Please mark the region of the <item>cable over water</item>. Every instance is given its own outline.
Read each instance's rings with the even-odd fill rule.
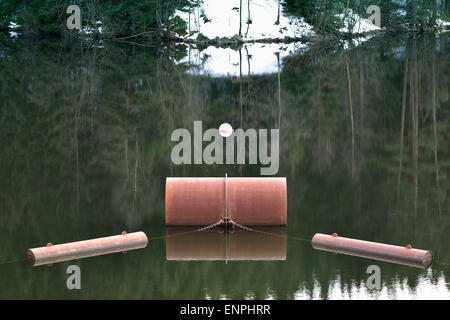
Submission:
[[[194,233],[199,232],[200,229],[196,229],[194,230],[190,230],[188,231],[175,234],[164,235],[155,237],[148,237],[148,240],[155,240],[164,239],[172,237],[182,236],[183,235],[190,234]]]
[[[26,259],[24,256],[23,258],[11,260],[3,261],[5,262],[0,262],[0,265],[4,265],[16,263],[25,261]]]

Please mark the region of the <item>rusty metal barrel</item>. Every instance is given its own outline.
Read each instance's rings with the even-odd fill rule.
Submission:
[[[203,226],[217,222],[220,218],[224,211],[226,197],[233,221],[245,225],[262,226],[284,226],[287,222],[287,189],[285,177],[260,177],[250,178],[246,177],[226,178],[213,177],[203,178],[171,178],[166,178],[165,211],[165,220],[167,226]]]
[[[216,232],[199,232],[189,233],[189,231],[194,231],[195,227],[167,227],[166,232],[166,256],[168,261],[281,261],[286,260],[287,244],[286,231],[286,227],[259,227],[258,230],[268,233],[279,235],[275,237],[272,235],[237,230],[228,234]],[[176,237],[175,235],[188,232],[181,237]]]
[[[138,232],[130,233],[122,232],[122,234],[118,235],[94,239],[56,245],[48,244],[44,247],[28,249],[26,253],[26,260],[33,266],[48,264],[71,260],[107,254],[119,252],[124,252],[147,247],[148,239],[144,232]]]
[[[384,261],[422,268],[426,268],[431,265],[433,258],[431,251],[412,248],[409,244],[405,247],[379,243],[361,240],[342,237],[338,236],[337,234],[329,235],[318,233],[313,236],[312,245],[315,249],[327,251],[372,259]]]

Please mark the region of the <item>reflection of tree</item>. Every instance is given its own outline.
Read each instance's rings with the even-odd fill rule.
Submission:
[[[418,98],[418,84],[417,63],[416,42],[414,41],[411,51],[410,70],[410,109],[412,129],[411,135],[412,151],[412,158],[414,186],[414,217],[418,216],[417,215],[417,209],[418,187],[418,163],[419,149],[418,147],[419,143],[418,139],[419,125],[418,117],[419,117],[418,107],[419,103]]]
[[[245,37],[247,37],[250,25],[252,23],[250,11],[250,0],[247,0],[247,7],[248,11],[247,22],[247,27],[245,35]]]
[[[405,61],[403,86],[402,95],[402,105],[401,122],[400,139],[399,164],[397,184],[397,205],[398,205],[400,193],[401,178],[402,172],[403,157],[404,141],[404,129],[405,123],[406,101],[407,80],[408,70],[408,59],[407,57]]]
[[[280,66],[280,57],[279,52],[276,52],[277,60],[277,77],[278,91],[277,89],[278,95],[278,107],[279,111],[278,120],[278,128],[281,129],[281,116],[282,112],[281,107],[281,90],[280,71],[281,71]]]
[[[280,0],[278,0],[277,16],[277,18],[275,22],[275,25],[279,25],[280,23],[280,15],[281,7]]]
[[[352,94],[351,79],[347,58],[346,61],[346,67],[348,82],[348,86],[349,106],[350,117],[351,129],[351,172],[353,178],[355,175],[355,144],[354,123],[353,113]]]
[[[239,32],[239,36],[242,36],[242,0],[240,0],[239,5]]]
[[[355,137],[361,140],[355,149],[355,158],[368,161],[358,163],[358,185],[348,194],[341,189],[350,182],[341,181],[330,184],[329,191],[324,194],[323,183],[319,182],[317,188],[300,198],[304,202],[311,198],[311,208],[304,208],[300,211],[315,212],[316,217],[311,223],[317,225],[318,205],[323,216],[334,221],[324,224],[324,229],[331,225],[337,226],[327,231],[331,233],[340,230],[359,230],[359,228],[341,225],[343,221],[352,221],[361,226],[361,230],[367,230],[370,223],[377,232],[361,234],[360,238],[375,239],[374,234],[384,234],[384,243],[388,237],[382,226],[394,233],[398,233],[400,241],[393,238],[390,243],[412,242],[419,244],[432,243],[423,236],[429,232],[421,226],[419,221],[427,221],[426,225],[433,224],[433,236],[436,241],[444,230],[437,219],[431,222],[432,212],[444,208],[442,204],[446,191],[439,190],[436,178],[442,174],[433,152],[438,149],[446,154],[440,157],[449,157],[444,144],[445,129],[439,135],[439,125],[448,121],[448,115],[433,107],[428,110],[420,106],[426,104],[426,99],[432,99],[434,90],[447,92],[445,77],[422,71],[433,65],[433,55],[438,55],[435,45],[425,42],[415,50],[413,43],[405,48],[406,53],[400,59],[385,51],[372,51],[370,45],[352,50],[347,56],[336,54],[322,56],[312,50],[306,56],[290,58],[284,68],[284,93],[287,89],[296,97],[288,99],[291,116],[293,106],[297,109],[296,116],[286,117],[299,119],[299,113],[305,121],[297,126],[297,132],[302,129],[311,133],[319,130],[319,139],[312,139],[316,135],[306,134],[309,142],[304,153],[308,155],[315,148],[322,150],[323,132],[327,130],[333,133],[325,135],[330,137],[331,148],[343,154],[342,142],[353,140],[351,131],[347,134],[342,133],[339,124],[346,117],[344,112],[331,113],[332,108],[349,95],[347,87],[359,92],[359,100],[353,99],[353,106],[359,103],[364,109],[353,108],[355,124],[354,129]],[[323,151],[314,156],[306,157],[296,164],[296,177],[289,177],[295,181],[311,182],[322,173],[313,174],[320,166]],[[337,175],[348,160],[334,156],[325,176]],[[364,65],[365,76],[359,78],[359,87],[350,77],[350,82],[340,94],[335,83],[349,83],[349,74],[359,73]],[[362,208],[353,208],[330,197],[334,192],[355,204],[362,204]],[[316,97],[320,97],[320,106],[324,105],[324,112],[317,112],[320,121],[312,121],[312,107],[318,104]],[[398,213],[387,219],[367,220],[382,211],[388,213],[392,211]],[[398,200],[398,209],[389,206],[391,195],[395,195]],[[416,214],[415,234],[409,232],[415,224],[409,217],[411,210]],[[444,254],[445,250],[439,243],[433,242],[434,250]],[[335,66],[343,66],[351,72],[338,73]],[[445,66],[445,59],[435,59],[435,63],[441,62],[441,67],[436,67],[435,72]],[[327,69],[321,69],[321,59],[327,60]],[[400,224],[407,225],[403,233],[396,230]],[[344,211],[359,212],[358,219]],[[440,83],[426,79],[430,77],[444,80]],[[405,147],[402,136],[410,136]],[[403,149],[412,155],[405,159]],[[394,138],[400,131],[400,143]],[[323,198],[329,204],[322,209]],[[363,121],[370,123],[370,129],[363,125]],[[372,139],[372,146],[368,145],[367,137]],[[312,87],[321,94],[312,94]],[[437,113],[435,126],[432,114]],[[289,141],[289,149],[293,149],[294,144]],[[409,112],[409,121],[405,121],[405,116]],[[358,64],[356,59],[363,59],[363,63]],[[429,83],[431,88],[419,83]],[[377,63],[378,59],[383,59],[384,63]],[[291,152],[290,159],[294,158],[295,153]],[[305,176],[305,170],[313,172]],[[395,157],[396,168],[392,165]],[[424,154],[428,148],[432,152]],[[436,140],[433,136],[436,127]],[[305,189],[312,189],[311,184]],[[440,104],[432,102],[431,106]],[[432,130],[428,130],[430,122]],[[323,195],[319,198],[315,193]]]
[[[436,65],[435,56],[436,54],[434,50],[432,53],[432,111],[433,125],[434,147],[434,154],[435,170],[435,174],[436,186],[438,194],[438,211],[441,216],[441,208],[439,178],[439,172],[438,151],[437,130],[436,111],[437,107],[436,86],[436,71],[435,69]],[[435,7],[434,16],[436,16],[437,1],[435,1]],[[435,43],[433,40],[433,45],[435,48]]]

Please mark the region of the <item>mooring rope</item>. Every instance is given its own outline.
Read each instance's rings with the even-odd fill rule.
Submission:
[[[311,242],[311,240],[299,237],[286,235],[287,234],[282,234],[265,231],[255,229],[244,226],[234,221],[233,220],[233,224],[234,224],[240,228],[244,229],[244,230],[258,233],[273,236],[280,237],[288,239],[303,241],[307,242]]]
[[[1,262],[0,261],[0,265],[4,265],[16,263],[25,261],[27,259],[25,258],[19,258],[21,259],[17,259]]]
[[[191,230],[184,232],[173,234],[168,234],[160,236],[154,237],[148,237],[148,240],[156,240],[163,239],[167,238],[180,236],[183,235],[195,233],[199,231],[201,229],[193,229],[195,230]]]
[[[234,221],[233,220],[233,224],[234,224],[240,228],[244,229],[244,230],[262,234],[273,236],[280,237],[288,239],[303,241],[307,242],[311,242],[311,240],[299,237],[291,236],[284,234],[275,233],[251,228],[244,226]]]
[[[279,234],[265,231],[254,229],[248,228],[249,230],[254,232],[267,235],[279,237],[288,239],[301,241],[310,243],[312,241],[309,239],[307,239],[295,236],[291,236],[286,234]]]
[[[445,266],[450,267],[450,263],[444,262],[437,260],[433,260],[434,263],[437,263]]]

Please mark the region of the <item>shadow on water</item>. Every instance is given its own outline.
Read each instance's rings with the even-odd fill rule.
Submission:
[[[0,242],[0,257],[4,260],[23,256],[27,248],[53,243],[61,243],[141,230],[152,236],[164,235],[164,183],[167,176],[244,176],[258,176],[260,165],[174,165],[171,161],[171,132],[178,127],[192,130],[194,120],[203,120],[203,128],[217,128],[220,123],[228,122],[235,128],[280,128],[280,175],[288,179],[288,224],[286,234],[310,238],[318,232],[399,245],[411,243],[414,247],[431,250],[440,261],[450,261],[450,219],[447,176],[449,171],[449,115],[448,88],[449,50],[448,35],[437,37],[378,39],[344,51],[338,43],[287,56],[273,54],[270,71],[255,73],[246,50],[236,51],[238,73],[212,74],[186,60],[189,48],[132,45],[124,43],[104,43],[103,48],[82,42],[71,46],[49,39],[0,40]],[[287,240],[284,249],[273,254],[287,257],[276,261],[167,261],[172,245],[187,245],[156,240],[149,242],[148,249],[33,268],[23,264],[0,265],[0,298],[162,299],[231,298],[346,298],[422,297],[432,291],[448,299],[450,270],[436,264],[425,270],[316,251],[307,243]],[[71,264],[80,265],[82,272],[82,290],[66,289],[66,267]],[[381,269],[382,291],[366,290],[367,266],[377,264]],[[259,254],[252,246],[243,247],[245,257]],[[194,257],[197,252],[190,246],[181,253]],[[206,246],[214,242],[192,239]]]

